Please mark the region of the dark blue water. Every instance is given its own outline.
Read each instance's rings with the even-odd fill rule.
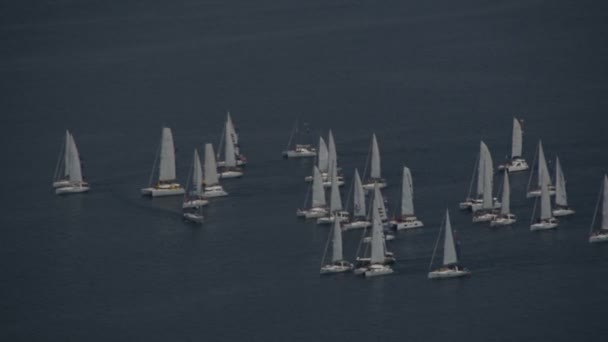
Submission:
[[[601,340],[608,331],[605,322],[608,298],[608,246],[587,244],[587,235],[603,173],[608,171],[607,67],[608,35],[607,7],[595,1],[294,1],[284,1],[66,1],[24,1],[0,6],[0,105],[3,154],[0,229],[0,340],[15,341],[184,341],[372,341]],[[295,219],[295,210],[304,200],[311,161],[281,160],[281,154],[296,116],[310,123],[315,142],[319,132],[334,131],[341,164],[349,181],[355,166],[363,170],[372,132],[378,135],[391,210],[398,207],[401,166],[408,165],[413,173],[417,214],[428,226],[416,231],[401,233],[391,247],[399,259],[394,275],[368,280],[347,276],[320,278],[318,274],[328,229]],[[559,154],[568,182],[569,199],[578,214],[562,221],[556,232],[529,232],[532,202],[524,198],[528,173],[512,175],[512,210],[521,218],[514,227],[496,230],[470,223],[470,215],[458,212],[456,204],[466,196],[480,138],[487,142],[497,164],[509,153],[512,116],[525,118],[524,154],[531,162],[537,139],[542,138],[548,160]],[[219,141],[226,109],[230,110],[241,134],[242,150],[250,159],[244,179],[224,182],[231,196],[215,200],[205,211],[207,222],[199,228],[181,220],[180,198],[143,199],[138,190],[147,184],[163,123],[173,128],[176,143],[179,179],[185,184],[193,148]],[[432,282],[425,277],[444,208],[452,208],[452,220],[461,240],[461,261],[474,272],[470,279]],[[93,191],[83,196],[55,197],[49,186],[66,127],[73,131]],[[345,255],[353,259],[361,232],[345,233]]]

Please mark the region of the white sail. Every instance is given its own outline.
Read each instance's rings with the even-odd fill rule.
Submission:
[[[454,239],[448,210],[446,210],[445,229],[444,246],[443,265],[445,266],[459,263],[458,260],[457,252]]]
[[[384,263],[385,255],[383,236],[383,229],[381,220],[379,214],[379,204],[382,200],[381,197],[374,196],[372,208],[373,216],[372,230],[371,243],[371,255],[370,260],[372,264]]]
[[[483,196],[484,182],[484,176],[485,174],[484,169],[485,165],[484,158],[484,151],[482,147],[483,143],[482,141],[480,144],[480,149],[478,161],[477,180],[477,198],[479,198]]]
[[[71,144],[72,138],[71,134],[68,129],[67,131],[66,129],[66,135],[64,149],[65,149],[64,154],[64,175],[66,179],[69,179],[69,171],[71,148]]]
[[[217,166],[214,152],[212,144],[208,143],[205,146],[205,152],[204,173],[205,185],[210,186],[219,184],[219,179],[217,171]]]
[[[544,220],[544,219],[548,219],[552,217],[550,197],[548,186],[548,181],[549,177],[547,172],[544,168],[541,177],[542,181],[541,188],[541,211],[540,218]]]
[[[560,162],[558,157],[556,157],[556,168],[555,173],[556,171],[555,180],[556,184],[555,191],[555,196],[556,194],[555,201],[556,205],[564,207],[568,207],[566,188],[566,183]]]
[[[197,195],[201,195],[203,191],[202,187],[203,179],[203,174],[199,155],[197,149],[194,150],[193,165],[193,171],[192,180],[194,187],[194,191]]]
[[[371,164],[371,170],[370,177],[373,179],[380,179],[381,177],[381,173],[380,154],[378,145],[376,137],[374,132],[372,137],[372,141]]]
[[[604,181],[603,197],[602,212],[602,220],[601,229],[606,230],[608,230],[608,178],[605,174]]]
[[[80,158],[79,153],[74,140],[73,135],[69,134],[69,155],[68,162],[69,160],[68,169],[69,178],[70,182],[77,183],[82,182],[83,178],[82,178]]]
[[[322,177],[321,173],[317,167],[313,165],[313,172],[312,195],[312,208],[318,207],[322,207],[326,206],[325,192],[324,191]]]
[[[378,199],[377,204],[379,219],[380,217],[381,221],[385,221],[389,218],[388,217],[385,206],[383,197],[381,193],[380,188],[377,183],[376,183],[374,187],[374,200]]]
[[[337,169],[335,162],[330,166],[331,178],[331,186],[330,209],[332,213],[339,211],[343,209],[339,189],[337,173],[336,169]]]
[[[329,153],[328,148],[325,141],[322,136],[319,138],[318,159],[318,166],[320,171],[323,172],[328,172],[329,168]]]
[[[335,162],[337,166],[337,154],[336,147],[333,135],[331,130],[329,130],[328,139],[328,167],[330,167]]]
[[[410,169],[404,166],[403,171],[402,190],[401,213],[404,216],[414,216],[413,193],[413,187]]]
[[[551,179],[550,179],[546,160],[543,147],[541,142],[539,139],[538,150],[539,157],[538,158],[538,186],[541,187],[542,185],[542,180],[541,178],[546,175],[547,177],[547,186],[551,185]]]
[[[342,236],[342,230],[340,224],[340,220],[335,218],[333,229],[333,235],[332,258],[332,262],[334,262],[343,260]]]
[[[480,159],[480,164],[483,164],[483,209],[493,209],[493,198],[492,194],[493,186],[493,163],[491,155],[488,148],[486,144],[482,141],[481,143],[480,152],[482,156],[482,159]]]
[[[238,141],[238,135],[235,130],[233,122],[231,118],[230,112],[227,112],[226,129],[226,134],[228,134],[231,138],[233,143],[234,149],[234,153],[235,155],[239,155],[240,153]]]
[[[225,130],[225,167],[236,167],[237,165],[236,159],[234,139],[232,138],[232,134],[230,126],[231,126],[230,122],[231,122],[229,115],[227,120]]]
[[[365,192],[363,188],[361,180],[357,169],[355,169],[354,182],[354,205],[353,216],[358,217],[365,217],[366,215]]]
[[[521,157],[522,155],[522,139],[523,134],[521,124],[517,118],[514,118],[513,121],[512,145],[512,152],[511,154],[512,158]]]
[[[161,150],[160,156],[159,177],[159,181],[172,181],[176,179],[175,166],[175,152],[173,138],[171,129],[167,127],[163,127],[162,131]]]
[[[501,210],[501,214],[505,215],[510,213],[510,186],[508,174],[509,174],[508,170],[505,170],[504,175],[503,184],[502,203]]]

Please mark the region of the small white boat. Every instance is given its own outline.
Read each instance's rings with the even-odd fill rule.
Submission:
[[[487,222],[493,220],[496,216],[495,208],[501,208],[501,203],[496,200],[492,195],[493,189],[493,178],[494,174],[492,158],[489,150],[486,144],[481,140],[480,145],[479,172],[478,173],[478,189],[481,188],[481,204],[473,204],[471,208],[473,212],[473,216],[472,220],[474,223],[481,222]]]
[[[202,197],[203,191],[203,173],[202,169],[199,155],[197,149],[195,149],[193,159],[191,186],[192,190],[186,192],[182,206],[183,209],[196,209],[203,206],[207,205],[209,201]],[[187,184],[186,188],[188,189],[191,187]]]
[[[392,234],[386,233],[385,231],[384,236],[385,241],[391,241],[395,239],[395,236]],[[363,243],[370,243],[372,239],[372,237],[370,236],[363,238]]]
[[[576,212],[568,206],[567,194],[566,189],[566,183],[563,171],[558,157],[556,157],[556,171],[555,179],[556,183],[555,198],[555,207],[553,210],[553,216],[557,217],[573,215]]]
[[[513,120],[512,145],[511,159],[508,163],[498,166],[498,170],[501,171],[508,170],[506,171],[513,172],[524,171],[530,168],[526,161],[522,156],[522,148],[523,134],[522,130],[521,123],[516,117]]]
[[[370,177],[364,185],[363,183],[363,188],[367,191],[372,191],[376,185],[381,189],[386,187],[387,183],[381,176],[381,169],[380,154],[378,145],[375,133],[372,135],[371,152],[371,160],[370,165],[371,169],[370,173]]]
[[[200,224],[204,222],[204,217],[201,212],[184,212],[183,215],[184,220],[195,223]]]
[[[298,120],[296,120],[289,139],[286,149],[282,153],[284,158],[304,158],[313,157],[317,156],[317,150],[310,144],[300,144],[296,143],[292,149],[291,145],[293,141],[295,136],[299,133],[298,124]],[[308,126],[306,130],[308,133]],[[306,122],[304,125],[307,126]]]
[[[555,195],[555,188],[552,184],[549,174],[546,160],[541,140],[539,140],[537,152],[538,157],[537,174],[537,187],[531,189],[531,183],[534,172],[531,172],[529,177],[527,189],[527,193],[526,197],[529,198],[537,197],[541,196],[541,189],[542,177],[544,174],[548,178],[547,183],[547,189],[550,196]],[[537,161],[535,157],[535,162]]]
[[[203,190],[202,197],[207,198],[211,198],[218,197],[227,196],[228,194],[219,183],[219,179],[213,146],[208,142],[205,146],[204,176],[204,186]]]
[[[170,128],[166,127],[163,127],[162,132],[161,143],[159,151],[160,157],[157,155],[157,159],[160,159],[158,170],[158,182],[155,184],[141,190],[141,194],[147,196],[155,197],[179,195],[183,195],[186,191],[179,183],[175,181],[176,177],[175,168],[175,151],[172,132]],[[154,165],[150,179],[150,185],[154,176],[156,165],[156,161],[155,159]]]
[[[502,205],[500,210],[500,214],[496,216],[490,223],[490,226],[494,227],[497,226],[505,226],[510,225],[516,222],[516,216],[510,212],[510,196],[509,171],[506,169],[504,173],[503,184]]]
[[[231,131],[229,121],[226,122],[225,133],[224,152],[225,159],[224,163],[219,172],[219,178],[223,179],[232,178],[239,178],[243,176],[243,170],[237,166],[237,161],[236,157],[234,141],[230,133]]]
[[[308,192],[305,200],[304,207],[306,206],[308,199],[308,193],[312,192],[312,198],[311,207],[308,209],[297,209],[296,216],[308,219],[315,218],[319,218],[324,217],[329,215],[329,211],[327,207],[324,188],[323,189],[322,183],[321,176],[320,172],[316,166],[313,166],[313,171],[314,179],[311,185],[312,190]]]
[[[413,201],[413,184],[410,169],[404,166],[403,171],[401,206],[401,216],[397,219],[390,221],[390,224],[400,230],[419,228],[424,226],[423,222],[417,219],[415,215]]]
[[[440,279],[468,276],[472,273],[469,270],[459,265],[458,250],[457,252],[453,234],[448,210],[446,210],[446,216],[444,225],[440,230],[438,240],[441,235],[443,229],[444,231],[443,264],[439,269],[428,272],[428,279]],[[438,243],[437,239],[431,261],[431,265],[433,264],[433,260],[436,253]]]
[[[557,228],[558,222],[552,215],[551,204],[550,197],[548,189],[548,184],[549,176],[546,169],[543,168],[541,178],[542,179],[541,186],[541,206],[540,215],[538,219],[530,226],[530,230],[545,230]]]
[[[338,186],[337,181],[336,165],[334,161],[330,168],[330,172],[332,175],[332,183],[330,195],[330,211],[329,215],[325,217],[321,217],[317,219],[317,224],[329,224],[333,223],[336,219],[340,222],[345,222],[349,220],[349,213],[343,209],[341,197]]]
[[[327,252],[327,246],[324,254],[322,261],[322,266],[320,269],[320,274],[322,275],[340,273],[346,272],[352,270],[353,266],[352,264],[345,260],[344,260],[342,248],[342,230],[340,226],[340,222],[334,222],[332,232],[330,232],[331,239],[332,243],[332,257],[330,263],[324,265],[326,257]],[[327,245],[328,247],[330,239],[329,237]]]
[[[218,150],[217,161],[216,163],[218,167],[222,167],[226,166],[226,160],[220,160],[219,154],[222,149],[222,145],[225,140],[225,135],[228,134],[234,146],[234,153],[236,161],[236,166],[243,166],[247,164],[247,158],[240,152],[239,137],[234,126],[233,122],[231,118],[230,112],[227,112],[227,116],[225,125],[219,145]],[[226,156],[223,157],[226,158]]]
[[[361,180],[357,169],[355,169],[355,174],[353,180],[353,187],[354,191],[353,202],[353,218],[347,222],[343,223],[343,229],[346,230],[366,228],[371,226],[371,222],[367,218],[365,196],[365,192],[363,189]]]
[[[376,263],[377,264],[373,264],[365,271],[364,275],[367,279],[368,278],[379,276],[388,275],[394,273],[393,269],[390,266]]]
[[[590,243],[608,242],[608,176],[605,174],[598,198],[591,225],[590,233],[589,238]],[[598,214],[600,201],[602,202],[601,215],[601,223],[599,229],[595,229],[595,219]]]
[[[90,188],[89,184],[83,180],[81,163],[78,150],[72,134],[66,129],[66,138],[61,150],[59,160],[56,167],[53,185],[55,189],[55,193],[59,195],[68,194],[88,192]]]

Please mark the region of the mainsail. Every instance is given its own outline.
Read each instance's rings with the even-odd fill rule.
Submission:
[[[313,172],[312,195],[312,208],[321,207],[325,207],[326,205],[325,193],[324,191],[322,177],[321,173],[317,167],[313,165]]]
[[[332,258],[332,262],[334,262],[343,260],[342,236],[342,229],[340,225],[340,220],[336,219],[335,218],[333,228],[333,235]]]
[[[209,142],[205,146],[205,152],[204,173],[205,185],[210,186],[219,184],[219,179],[217,171],[217,167],[213,147]]]
[[[523,134],[521,124],[517,118],[514,118],[513,121],[512,145],[512,152],[511,154],[512,158],[521,157],[522,155],[522,136]]]
[[[355,169],[354,184],[354,205],[353,216],[358,217],[365,217],[366,213],[365,194],[359,174],[357,169]]]
[[[555,201],[556,205],[564,207],[568,207],[566,188],[566,183],[560,162],[558,157],[556,157],[556,173],[555,177],[556,185],[555,189],[556,193]]]
[[[172,133],[171,129],[167,127],[163,127],[162,131],[161,148],[160,158],[159,175],[159,181],[172,181],[176,179],[175,170],[175,151]]]
[[[376,137],[374,132],[372,137],[372,141],[371,164],[371,169],[370,178],[375,179],[380,179],[381,177],[381,173],[380,156],[379,149]]]
[[[401,212],[402,216],[414,216],[413,193],[413,187],[410,169],[404,166],[403,171],[402,189],[402,193]]]
[[[443,265],[446,266],[458,263],[458,259],[457,252],[454,239],[448,210],[446,210],[445,229],[444,246]]]

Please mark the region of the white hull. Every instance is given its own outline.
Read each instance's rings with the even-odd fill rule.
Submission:
[[[462,201],[459,205],[459,208],[462,210],[472,210],[472,207],[477,204],[477,205],[481,205],[482,204],[482,200],[478,199],[474,199],[468,198],[463,202]]]
[[[324,188],[330,188],[331,186],[331,181],[327,181],[326,183],[325,181],[322,183]],[[345,184],[344,181],[340,180],[338,180],[337,183],[338,186],[340,187],[344,185]]]
[[[478,211],[483,209],[483,204],[481,201],[478,203],[473,203],[471,207],[471,210],[474,212]],[[494,203],[493,208],[494,209],[500,209],[502,205],[495,197],[493,200]]]
[[[316,151],[298,151],[291,150],[283,152],[283,156],[286,158],[301,158],[316,157],[317,154]]]
[[[371,222],[367,221],[352,221],[354,222],[350,222],[343,225],[342,228],[344,230],[361,229],[366,228],[371,226]]]
[[[591,235],[589,238],[589,243],[595,243],[604,242],[608,242],[608,232],[606,233],[596,233],[595,235]]]
[[[221,197],[226,196],[229,194],[220,186],[214,186],[212,187],[208,187],[204,188],[204,191],[202,195],[203,197],[208,198]]]
[[[554,229],[556,228],[558,224],[556,220],[554,219],[550,219],[552,220],[539,222],[531,225],[530,228],[531,231],[540,230],[545,230]]]
[[[195,208],[199,208],[208,204],[208,201],[203,199],[196,199],[192,200],[186,201],[182,204],[182,208],[184,209]]]
[[[415,217],[407,217],[407,218],[397,221],[398,220],[389,221],[390,225],[396,227],[397,230],[404,230],[411,229],[420,228],[424,226],[423,222],[419,220]]]
[[[529,166],[525,160],[521,158],[517,158],[504,165],[499,165],[498,168],[499,171],[504,171],[505,169],[509,171],[509,173],[524,171],[529,169]]]
[[[204,222],[204,218],[203,215],[198,214],[194,213],[184,213],[183,216],[184,220],[196,223],[202,223]]]
[[[540,197],[541,195],[541,191],[540,189],[537,189],[527,192],[526,197],[529,198]],[[554,196],[555,194],[555,188],[552,184],[550,187],[549,185],[549,194],[550,196]]]
[[[516,219],[510,218],[498,217],[491,221],[490,225],[491,227],[500,226],[507,226],[512,224],[516,222]]]
[[[67,187],[71,185],[71,182],[68,180],[61,180],[53,182],[53,188],[56,188]]]
[[[89,186],[79,185],[69,185],[71,186],[66,186],[58,188],[55,189],[55,193],[58,195],[81,193],[87,192],[91,189],[90,188]]]
[[[462,277],[471,275],[470,271],[466,269],[459,270],[449,269],[443,269],[445,270],[439,269],[441,270],[432,271],[428,273],[428,278],[431,279],[444,279]]]
[[[160,187],[153,187],[141,189],[141,194],[146,196],[157,197],[170,196],[179,195],[183,195],[186,191],[179,184],[175,184],[167,187],[158,188]]]
[[[328,214],[328,210],[325,208],[312,208],[309,210],[302,210],[298,209],[296,213],[298,217],[303,217],[307,219],[318,218],[326,216]]]
[[[376,183],[372,182],[371,183],[367,183],[362,185],[363,189],[366,191],[373,191]],[[378,181],[377,183],[379,188],[382,189],[386,187],[387,187],[387,183],[383,181]]]
[[[388,266],[384,265],[373,265],[367,269],[368,270],[364,272],[364,276],[367,278],[375,277],[380,276],[391,274],[394,272],[392,268]]]
[[[557,217],[566,216],[572,215],[576,212],[574,210],[567,208],[557,208],[559,209],[554,209],[552,212],[554,217]]]
[[[230,171],[226,171],[219,173],[219,178],[223,179],[232,178],[239,178],[243,176],[243,172],[239,171],[229,170]]]
[[[483,213],[485,214],[475,215],[473,216],[472,221],[474,223],[482,222],[486,222],[494,220],[497,216],[495,213]]]
[[[318,218],[316,222],[319,225],[331,224],[334,223],[335,215],[330,215],[332,216],[327,216]],[[347,212],[341,212],[338,217],[339,221],[341,222],[345,222],[349,220],[349,213]]]
[[[328,275],[332,274],[343,273],[349,271],[353,269],[353,265],[345,262],[341,264],[336,264],[324,265],[320,270],[320,274],[323,275]]]
[[[244,160],[238,159],[236,160],[237,166],[242,166],[247,164],[248,163]],[[224,167],[225,165],[225,161],[217,161],[216,164],[217,167]]]
[[[385,237],[385,241],[391,241],[395,239],[395,236],[391,234],[386,234]],[[363,243],[370,243],[371,241],[371,237],[366,237],[363,239]]]

